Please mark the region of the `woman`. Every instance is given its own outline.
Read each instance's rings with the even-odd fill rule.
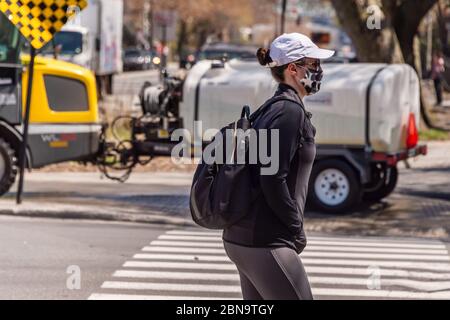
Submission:
[[[441,106],[443,101],[443,84],[442,86],[443,79],[443,75],[445,71],[445,62],[441,54],[436,54],[433,56],[432,67],[432,72],[431,76],[434,83],[436,94],[437,106]]]
[[[316,153],[316,147],[314,142],[315,130],[310,121],[311,115],[305,111],[302,100],[305,96],[316,93],[320,88],[320,81],[323,75],[319,60],[333,57],[334,51],[320,49],[307,37],[301,34],[283,34],[272,43],[270,50],[258,49],[257,56],[261,65],[270,67],[274,78],[280,84],[273,99],[278,99],[255,120],[253,127],[258,131],[264,129],[270,130],[279,130],[279,169],[275,175],[261,175],[261,164],[252,168],[254,181],[261,191],[249,215],[241,221],[224,231],[223,236],[225,249],[229,257],[237,266],[240,276],[242,293],[245,300],[312,300],[313,296],[304,267],[298,255],[302,252],[306,245],[306,239],[303,227],[304,210],[308,187],[308,183]]]

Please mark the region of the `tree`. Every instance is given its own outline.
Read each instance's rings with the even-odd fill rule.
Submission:
[[[232,0],[223,1],[207,0],[153,0],[154,11],[167,9],[177,11],[179,19],[177,47],[178,54],[182,56],[185,46],[193,46],[196,50],[200,49],[210,35],[215,35],[220,39],[226,38],[228,33],[237,29],[241,26],[252,24],[253,18],[252,1]]]
[[[439,0],[330,0],[336,10],[337,16],[342,26],[352,39],[357,51],[359,60],[367,62],[375,62],[398,63],[406,62],[415,68],[417,72],[421,75],[422,71],[420,55],[420,51],[415,41],[418,34],[419,25],[427,14]],[[434,127],[427,115],[425,108],[425,102],[422,97],[422,113],[423,119],[428,127]],[[370,28],[370,18],[379,18],[381,28]],[[375,12],[380,8],[379,12]]]

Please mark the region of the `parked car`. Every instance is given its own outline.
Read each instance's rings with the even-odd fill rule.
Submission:
[[[155,55],[149,51],[136,48],[128,48],[130,49],[125,49],[123,58],[124,68],[125,71],[140,70],[149,70],[154,67],[153,63],[153,59]]]
[[[239,45],[235,44],[219,43],[214,43],[204,45],[198,55],[198,60],[230,60],[234,59],[249,60],[256,60],[257,47]]]

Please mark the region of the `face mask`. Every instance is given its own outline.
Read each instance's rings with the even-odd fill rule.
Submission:
[[[312,71],[309,69],[302,66],[299,66],[302,68],[306,71],[305,76],[306,77],[299,82],[304,86],[304,87],[309,96],[317,93],[320,91],[321,87],[321,83],[323,76],[323,71],[320,67],[318,71]]]

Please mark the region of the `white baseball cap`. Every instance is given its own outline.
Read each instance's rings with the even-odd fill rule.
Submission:
[[[284,34],[275,39],[271,45],[270,50],[270,57],[274,61],[268,65],[271,67],[282,66],[299,60],[303,58],[324,59],[330,59],[335,53],[335,51],[323,49],[319,48],[316,44],[314,44],[310,38],[300,33],[291,33],[287,34]]]

